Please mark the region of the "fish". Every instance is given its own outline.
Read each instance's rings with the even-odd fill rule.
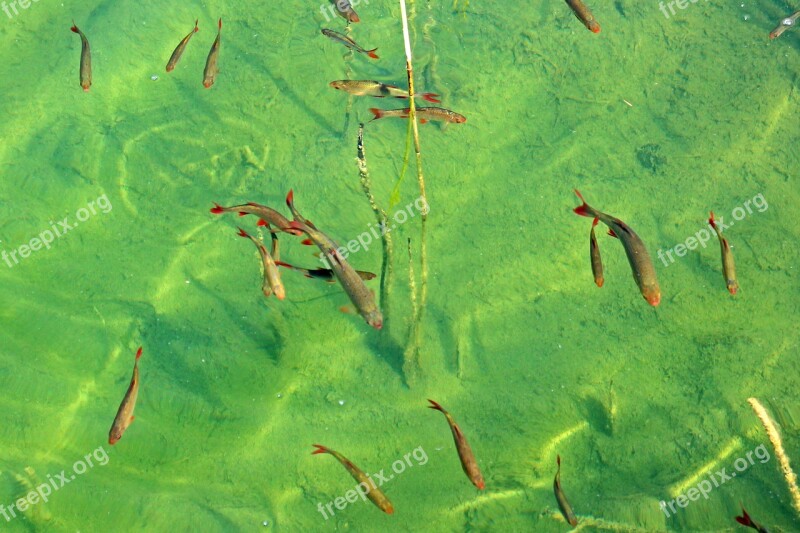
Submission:
[[[723,270],[723,276],[725,280],[727,288],[731,295],[735,295],[739,288],[736,273],[735,265],[732,252],[727,241],[723,236],[715,221],[713,212],[710,212],[709,224],[716,233],[718,237],[720,245]]]
[[[276,265],[302,273],[305,277],[313,279],[319,279],[331,283],[336,281],[333,270],[324,268],[312,269],[301,268],[278,260],[276,260]],[[371,280],[375,278],[376,274],[369,272],[356,270],[356,273],[365,281]]]
[[[84,91],[84,92],[88,92],[92,84],[92,78],[91,55],[89,42],[84,33],[77,27],[74,22],[70,30],[79,35],[81,39],[82,46],[80,62],[80,84]]]
[[[608,226],[611,230],[610,234],[618,238],[624,247],[634,278],[641,293],[648,303],[654,307],[660,304],[661,294],[652,260],[651,259],[644,244],[637,234],[626,224],[617,218],[599,211],[588,205],[576,188],[575,193],[581,201],[582,205],[574,209],[575,213],[581,216],[596,218]]]
[[[368,289],[361,278],[349,263],[339,254],[337,245],[326,235],[320,231],[311,223],[302,216],[295,207],[293,201],[293,190],[290,190],[286,198],[286,202],[294,217],[290,227],[306,233],[313,243],[317,245],[331,266],[334,274],[342,286],[359,313],[369,325],[377,329],[381,329],[383,325],[383,316],[376,304],[373,292]]]
[[[407,90],[395,86],[372,80],[336,80],[329,83],[332,88],[344,91],[355,96],[370,96],[380,98],[386,97],[403,98],[408,98],[409,94]],[[440,103],[439,95],[434,93],[417,93],[414,97],[420,97],[429,102],[434,103]]]
[[[463,470],[472,483],[480,490],[485,489],[485,483],[475,458],[466,438],[463,434],[451,415],[438,403],[429,399],[430,405],[427,407],[440,411],[445,415],[451,430],[461,463]]]
[[[576,16],[586,27],[588,29],[594,33],[599,33],[601,30],[590,9],[584,4],[582,0],[565,0]]]
[[[756,530],[760,533],[769,533],[768,529],[762,525],[752,520],[744,508],[742,506],[742,516],[736,516],[735,519],[738,523],[744,526],[752,528]]]
[[[329,0],[334,4],[339,15],[349,22],[356,23],[361,22],[359,17],[350,4],[349,0]]]
[[[566,521],[573,527],[577,525],[578,521],[561,487],[560,478],[560,467],[561,469],[560,455],[557,455],[557,471],[555,475],[553,487],[556,499],[560,510]]]
[[[138,394],[139,386],[139,376],[138,363],[142,353],[142,347],[140,346],[136,353],[132,377],[129,387],[119,407],[113,423],[109,432],[109,444],[113,445],[120,440],[123,434],[134,420],[134,410]]]
[[[604,283],[603,267],[600,252],[595,233],[595,227],[598,223],[600,219],[596,218],[593,221],[590,237],[590,254],[591,264],[594,280],[598,287],[602,287]]]
[[[236,212],[241,216],[252,214],[257,216],[265,223],[260,225],[271,225],[281,230],[281,231],[295,235],[303,235],[302,231],[291,228],[291,221],[277,211],[269,207],[253,202],[241,205],[226,207],[220,205],[214,201],[215,207],[211,208],[210,212],[214,214],[221,214],[225,212]]]
[[[194,29],[187,35],[183,38],[174,50],[166,66],[166,71],[171,72],[177,64],[181,57],[189,41],[194,34],[199,31],[198,23],[199,19],[194,22],[195,24]]]
[[[464,116],[450,110],[438,107],[415,107],[416,114],[422,124],[431,120],[442,121],[452,123],[463,123],[467,120]],[[389,117],[406,118],[409,116],[410,108],[387,110],[383,110],[375,108],[369,108],[374,116],[372,120]]]
[[[769,35],[769,39],[774,39],[778,37],[789,28],[794,26],[798,18],[800,18],[800,9],[787,17],[781,20],[777,27],[772,30]]]
[[[220,17],[218,24],[218,33],[214,42],[209,52],[204,70],[204,75],[203,84],[205,88],[210,88],[213,84],[219,71],[217,64],[220,46],[220,41],[222,22]]]
[[[392,504],[369,476],[340,453],[318,444],[312,444],[316,449],[312,454],[318,454],[327,453],[334,456],[346,469],[355,480],[367,490],[366,495],[378,508],[388,514],[393,514],[394,510]]]
[[[378,49],[367,50],[360,46],[353,40],[347,36],[330,29],[321,29],[322,34],[354,51],[365,54],[374,59],[379,59],[379,56],[374,52]]]
[[[285,289],[281,281],[277,265],[276,260],[273,256],[259,240],[250,235],[241,228],[237,228],[239,231],[239,236],[250,239],[257,247],[261,256],[264,273],[264,278],[262,284],[262,292],[267,297],[274,293],[279,300],[285,299]],[[271,232],[273,240],[273,254],[277,255],[278,249],[276,233]]]

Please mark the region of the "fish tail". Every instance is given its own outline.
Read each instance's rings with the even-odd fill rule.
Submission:
[[[142,350],[143,350],[142,346],[140,346],[137,351],[136,354],[135,361],[138,361],[140,358],[142,354]]]
[[[220,214],[224,212],[225,208],[224,208],[219,204],[215,202],[214,203],[214,207],[210,209],[210,212],[214,214]]]
[[[427,406],[430,407],[428,408],[434,409],[446,414],[445,410],[440,404],[433,400],[429,399],[428,400],[432,405]]]
[[[432,103],[441,103],[441,100],[438,99],[439,95],[438,94],[430,93],[424,93],[420,96],[425,100]]]
[[[70,28],[72,32],[76,33],[80,33],[80,31],[73,21],[73,24],[71,28]]]
[[[250,235],[241,228],[237,227],[238,231],[239,229],[238,235],[242,237],[249,238],[250,238]]]
[[[331,453],[331,450],[321,445],[315,444],[311,445],[317,448],[316,450],[312,452],[312,456],[314,454]]]
[[[374,117],[370,120],[375,120],[383,117],[385,115],[384,114],[383,110],[376,108],[370,108],[369,111],[373,113]]]
[[[218,30],[221,30],[222,26],[222,22],[221,18],[219,18],[218,23]]]
[[[749,527],[754,527],[752,520],[744,508],[742,506],[742,516],[735,516],[735,520],[742,525]]]
[[[618,238],[618,237],[615,232],[611,229],[609,227],[608,231],[608,235],[614,238]]]
[[[597,226],[599,222],[599,218],[595,217],[593,221],[592,226],[593,227]]]
[[[371,58],[375,59],[379,59],[379,56],[374,52],[378,49],[376,47],[375,49],[369,50],[367,51],[367,55]]]
[[[196,19],[195,24],[195,26],[193,32],[198,32],[199,30],[198,24],[199,20],[200,19]]]
[[[713,211],[710,212],[710,217],[708,220],[708,222],[712,228],[717,229],[714,216]]]
[[[573,209],[575,213],[581,216],[596,218],[594,214],[595,210],[588,205],[581,194],[576,188],[574,191],[583,204]]]

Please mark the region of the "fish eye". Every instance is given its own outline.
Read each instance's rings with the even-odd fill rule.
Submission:
[[[782,25],[787,26],[791,26],[794,24],[794,20],[791,18],[786,18],[782,20]]]

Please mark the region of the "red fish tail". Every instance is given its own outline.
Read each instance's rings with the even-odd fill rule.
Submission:
[[[224,208],[218,204],[219,203],[214,202],[215,207],[211,209],[210,210],[211,213],[216,214],[220,214],[224,212]]]
[[[218,23],[218,30],[221,30],[222,26],[222,22],[221,18],[219,18]]]
[[[575,188],[574,191],[582,203],[582,205],[575,208],[573,210],[575,213],[581,216],[592,217],[594,218],[594,215],[590,213],[594,210],[590,207],[584,199],[580,192]]]
[[[73,24],[71,28],[70,28],[72,32],[77,33],[80,31],[73,21]]]
[[[441,103],[441,100],[438,99],[439,95],[438,94],[430,93],[424,93],[420,96],[425,100],[432,103]]]
[[[331,450],[321,445],[315,444],[311,445],[317,448],[316,450],[312,452],[312,456],[314,454],[331,453]]]
[[[376,48],[368,51],[367,50],[367,55],[371,58],[375,59],[379,59],[379,56],[374,52],[378,49]]]
[[[384,116],[384,112],[380,109],[376,108],[370,108],[369,111],[373,113],[374,116],[372,120],[380,119]]]
[[[713,211],[710,212],[710,217],[708,220],[708,222],[712,228],[716,229],[717,227],[716,225]]]
[[[592,226],[593,227],[597,226],[599,222],[599,218],[595,217],[593,221]]]
[[[434,400],[428,399],[428,400],[432,405],[427,406],[429,407],[429,408],[437,410],[443,413],[446,413],[445,409],[438,403]]]
[[[251,236],[241,228],[237,227],[238,231],[239,230],[238,234],[239,236],[248,238]]]
[[[293,208],[293,189],[291,189],[288,193],[286,198],[286,202],[287,206],[291,209]]]
[[[143,349],[141,345],[137,350],[135,359],[137,362],[140,358],[142,354],[142,351]]]
[[[742,525],[750,527],[754,527],[752,520],[749,516],[745,509],[742,506],[742,516],[737,516],[735,517],[736,521]]]
[[[200,19],[196,19],[195,24],[195,26],[193,32],[198,32],[199,30],[198,24],[199,20]]]
[[[618,237],[615,232],[611,229],[608,230],[608,235],[614,238],[618,238]]]

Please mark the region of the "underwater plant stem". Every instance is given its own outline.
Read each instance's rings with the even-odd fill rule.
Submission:
[[[367,198],[374,213],[381,232],[381,237],[383,252],[380,285],[380,305],[382,310],[384,322],[384,333],[388,333],[389,321],[389,291],[393,274],[392,263],[392,242],[390,234],[386,229],[387,221],[387,213],[378,206],[374,196],[371,191],[371,182],[368,171],[363,140],[364,124],[360,123],[358,132],[357,153],[357,160],[361,184]]]
[[[412,129],[416,159],[417,175],[420,192],[420,196],[423,200],[425,205],[428,206],[423,170],[418,125],[416,117],[415,95],[412,57],[405,0],[400,0],[408,82],[409,102],[409,119]],[[420,286],[412,324],[411,344],[413,352],[405,359],[418,360],[421,347],[421,325],[427,298],[427,257],[426,236],[427,216],[429,207],[422,213],[421,222],[420,255]]]

